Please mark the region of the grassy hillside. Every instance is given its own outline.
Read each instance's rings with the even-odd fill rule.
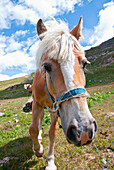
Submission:
[[[86,78],[87,84],[86,86],[89,87],[93,86],[100,85],[108,84],[114,82],[114,38],[111,39],[103,43],[97,47],[91,48],[91,49],[86,51],[86,56],[91,63],[91,64],[87,66]]]
[[[92,69],[90,72],[89,67],[90,68],[90,66],[88,66],[89,68],[88,69],[89,71],[86,73],[86,87],[98,86],[99,85],[112,84],[114,81],[114,63],[108,66],[102,67],[100,67],[96,69]]]
[[[30,80],[28,79],[34,76],[34,73],[31,73],[30,75],[19,78],[17,78],[5,81],[0,82],[0,100],[5,99],[9,99],[23,97],[27,97],[28,95],[27,89],[26,91],[24,88],[24,83],[25,85],[24,81],[26,81],[27,84],[32,84],[32,81],[34,80]],[[12,87],[10,88],[8,90],[8,87]]]
[[[5,89],[9,87],[10,86],[11,86],[22,83],[24,81],[29,77],[27,76],[28,77],[24,76],[26,77],[17,78],[9,80],[4,81],[0,81],[0,91]]]
[[[108,52],[113,51],[114,51],[114,37],[104,42],[98,46],[94,47],[93,47],[90,49],[86,51],[88,57],[92,55],[94,55],[101,54],[99,53],[110,51]]]
[[[34,73],[32,73],[28,75],[23,77],[13,79],[4,81],[0,81],[0,91],[5,89],[11,86],[13,86],[17,84],[21,84],[22,83],[29,78],[33,77],[34,75]]]

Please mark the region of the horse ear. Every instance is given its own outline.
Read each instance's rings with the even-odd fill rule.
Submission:
[[[46,31],[47,31],[47,29],[42,20],[43,19],[39,19],[37,23],[36,29],[37,31],[38,36]],[[43,38],[43,37],[39,37],[41,41]]]
[[[81,33],[82,29],[82,17],[81,15],[79,22],[70,32],[73,36],[75,36],[78,41],[82,35]]]

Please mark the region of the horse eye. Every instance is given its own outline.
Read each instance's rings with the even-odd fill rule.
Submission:
[[[44,68],[47,72],[51,72],[52,68],[51,69],[51,64],[49,63],[44,63]]]

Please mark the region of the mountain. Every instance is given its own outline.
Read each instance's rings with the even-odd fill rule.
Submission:
[[[87,87],[90,86],[92,86],[106,84],[114,82],[114,36],[113,38],[109,40],[104,42],[98,46],[96,47],[94,47],[86,51],[86,55],[87,59],[91,62],[91,64],[87,66],[86,78],[87,80]]]
[[[100,45],[96,47],[92,48],[91,49],[86,51],[86,56],[89,61],[91,61],[92,65],[93,63],[95,67],[99,67],[103,66],[101,67],[106,66],[112,64],[114,61],[114,38],[113,38],[109,40],[104,42]]]

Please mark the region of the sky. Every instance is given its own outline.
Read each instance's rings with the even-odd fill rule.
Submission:
[[[83,17],[82,40],[81,38],[80,43],[84,50],[94,47],[111,38],[114,37],[114,0],[1,0],[0,3],[0,81],[2,81],[18,77],[21,77],[36,71],[36,65],[35,61],[36,53],[38,46],[39,39],[36,32],[36,24],[39,19],[42,18],[44,23],[51,19],[53,17],[58,20],[60,19],[68,23],[69,31],[77,24],[81,16]]]

